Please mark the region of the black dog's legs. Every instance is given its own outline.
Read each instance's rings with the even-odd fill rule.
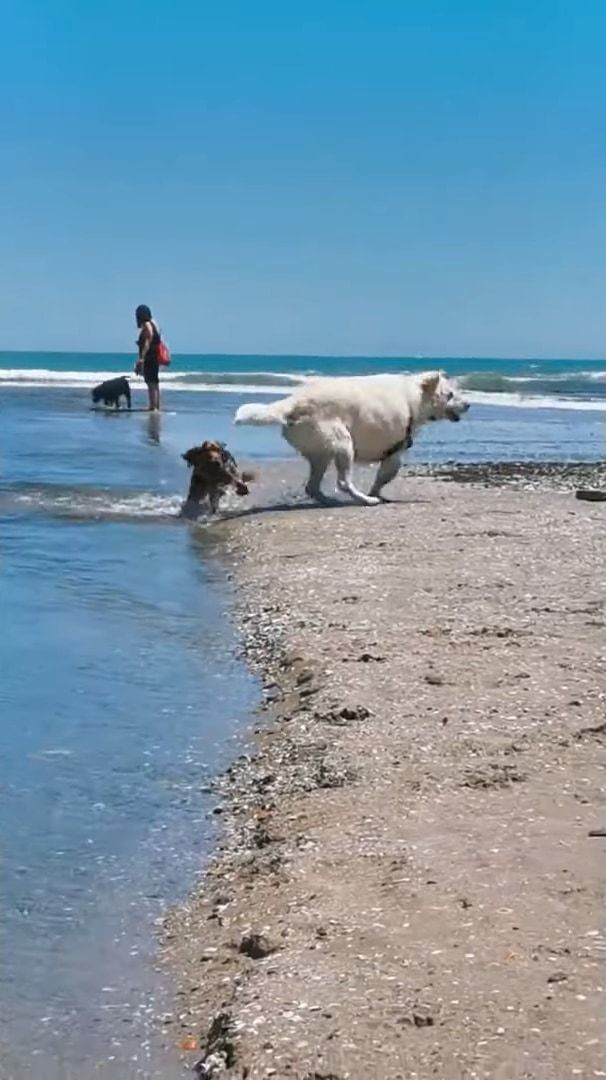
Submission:
[[[131,392],[128,383],[125,389],[125,395],[127,403],[127,407],[130,411],[131,407]]]

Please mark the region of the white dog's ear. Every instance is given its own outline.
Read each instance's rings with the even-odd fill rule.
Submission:
[[[438,387],[441,377],[440,372],[433,372],[424,375],[421,381],[422,390],[424,396],[430,397],[434,395]]]

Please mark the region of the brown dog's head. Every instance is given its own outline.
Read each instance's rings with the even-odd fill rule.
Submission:
[[[202,469],[215,466],[224,466],[224,451],[222,446],[218,442],[210,441],[205,441],[202,445],[191,448],[182,455],[189,467]]]
[[[185,452],[182,456],[190,468],[201,478],[212,485],[224,487],[233,485],[238,495],[248,495],[247,485],[255,476],[249,472],[240,473],[237,463],[232,455],[222,443],[207,440],[199,446],[194,447]]]

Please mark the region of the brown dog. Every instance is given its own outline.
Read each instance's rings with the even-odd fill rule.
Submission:
[[[246,472],[240,473],[237,463],[231,454],[221,442],[206,441],[199,446],[193,447],[181,456],[193,470],[188,495],[182,511],[185,516],[195,518],[200,512],[201,503],[207,498],[211,513],[216,512],[220,500],[229,487],[233,487],[238,495],[243,496],[249,492],[247,484],[254,479],[254,474]]]

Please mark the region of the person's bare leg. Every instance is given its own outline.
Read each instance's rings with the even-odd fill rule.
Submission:
[[[159,411],[160,404],[159,385],[157,384],[148,384],[148,405],[149,411]]]

